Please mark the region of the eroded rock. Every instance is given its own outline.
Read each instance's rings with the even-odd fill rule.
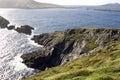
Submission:
[[[53,33],[47,33],[39,35],[35,35],[32,39],[33,40],[37,43],[44,46],[43,49],[41,49],[35,53],[33,52],[29,54],[24,54],[23,56],[27,55],[27,56],[23,58],[23,63],[24,63],[29,67],[32,67],[28,64],[33,64],[38,66],[32,66],[33,69],[34,68],[41,68],[44,64],[44,69],[47,68],[57,66],[68,61],[70,61],[80,57],[84,55],[91,54],[91,50],[93,52],[98,51],[103,48],[108,46],[112,43],[110,42],[115,42],[120,41],[120,29],[69,29],[65,31],[57,31]],[[37,57],[38,58],[34,57],[30,58],[28,57],[35,56],[36,55]],[[40,54],[48,54],[46,55],[40,56],[42,55]],[[37,55],[35,54],[39,54]],[[42,64],[41,62],[42,60]]]
[[[22,62],[24,63],[29,67],[37,69],[44,70],[47,68],[45,67],[50,67],[51,65],[51,63],[49,61],[51,57],[52,51],[54,49],[52,49],[48,47],[46,48],[41,48],[40,50],[36,51],[33,52],[29,54],[25,54],[21,56],[24,61]]]
[[[15,25],[11,25],[7,27],[8,30],[12,30],[15,29]]]
[[[0,28],[6,28],[9,23],[9,21],[4,18],[0,16]]]
[[[21,26],[19,29],[19,27],[15,29],[18,33],[23,33],[29,35],[31,35],[32,31],[33,29],[34,31],[34,28],[28,25],[23,25],[25,26]]]

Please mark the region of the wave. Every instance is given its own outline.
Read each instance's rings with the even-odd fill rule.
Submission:
[[[32,41],[30,40],[30,36],[25,35],[25,34],[15,32],[17,31],[12,30],[8,31],[10,30],[4,29],[0,29],[0,66],[1,64],[0,69],[0,80],[23,80],[21,79],[27,76],[31,75],[35,73],[35,70],[27,67],[27,66],[22,63],[22,59],[20,57],[23,53],[27,53],[38,49],[42,46],[38,45]]]

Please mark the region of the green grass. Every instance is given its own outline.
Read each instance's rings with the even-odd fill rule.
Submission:
[[[115,43],[113,48],[110,48],[106,47],[100,51],[95,52],[90,55],[87,55],[73,61],[69,62],[66,63],[57,67],[52,68],[37,74],[34,76],[26,78],[25,80],[119,80],[120,78],[120,43]]]

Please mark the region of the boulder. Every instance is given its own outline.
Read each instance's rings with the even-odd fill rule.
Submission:
[[[23,25],[25,26],[21,26],[19,29],[19,27],[16,29],[15,30],[19,33],[23,33],[29,35],[31,35],[32,31],[33,29],[34,31],[34,28],[28,25]]]
[[[9,30],[15,29],[15,26],[13,25],[11,25],[6,28]]]
[[[9,23],[9,21],[4,18],[0,16],[0,28],[6,28]]]
[[[48,67],[49,67],[51,63],[49,63],[49,61],[51,57],[52,48],[50,52],[50,48],[48,47],[46,48],[41,48],[40,50],[34,51],[29,54],[24,54],[20,57],[23,59],[23,63],[25,63],[28,67],[36,69],[44,70]]]

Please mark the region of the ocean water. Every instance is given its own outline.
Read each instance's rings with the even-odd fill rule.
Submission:
[[[30,25],[35,28],[34,33],[35,34],[37,34],[51,32],[58,30],[64,30],[70,28],[79,28],[77,27],[86,28],[120,28],[120,12],[114,12],[100,11],[96,11],[92,9],[80,8],[77,8],[73,9],[33,9],[35,10],[27,9],[0,9],[0,16],[2,16],[9,20],[11,24],[18,26],[27,24]],[[34,73],[34,69],[28,68],[23,64],[22,63],[22,59],[19,57],[24,53],[26,53],[39,49],[41,46],[38,45],[32,41],[30,39],[31,36],[27,36],[27,35],[18,33],[15,31],[14,30],[0,29],[0,80],[22,80],[23,77],[30,75]]]
[[[14,9],[0,10],[0,15],[4,16],[7,19],[11,21],[11,24],[21,25],[28,24],[36,28],[37,29],[33,32],[38,34],[41,33],[50,32],[58,30],[64,30],[69,28],[84,27],[82,28],[86,27],[90,28],[91,27],[96,28],[94,27],[105,28],[103,27],[112,28],[120,28],[120,12],[116,12],[102,11],[97,11],[92,9],[80,8],[76,8],[72,9],[41,9],[29,10],[31,9],[25,10],[27,9],[22,10]]]

